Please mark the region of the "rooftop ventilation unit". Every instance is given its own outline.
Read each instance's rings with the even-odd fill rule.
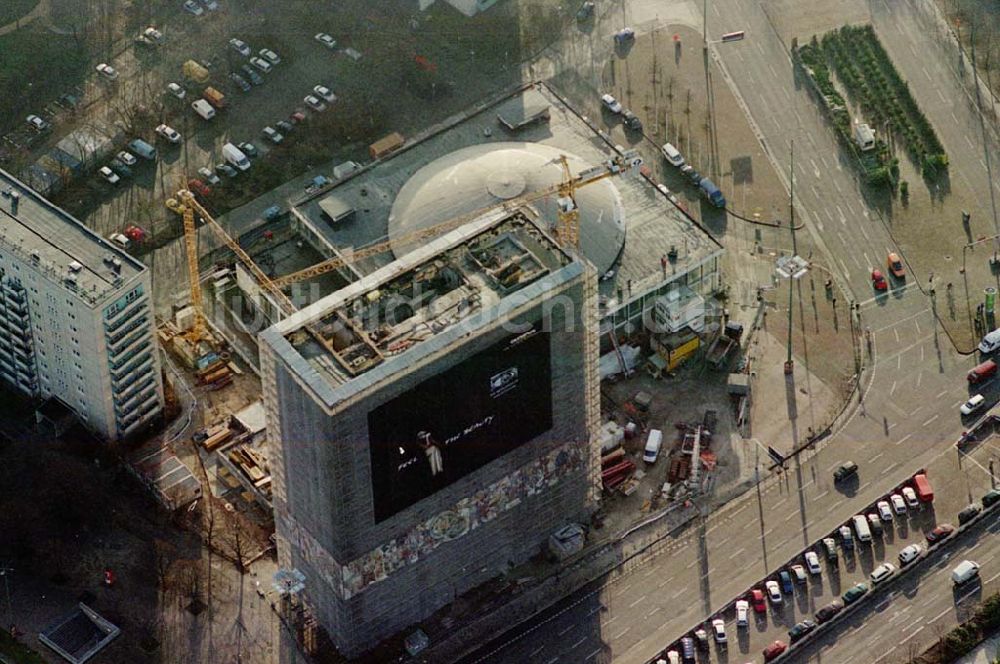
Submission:
[[[81,271],[83,267],[82,264],[77,261],[72,261],[68,267],[71,273],[75,274]]]

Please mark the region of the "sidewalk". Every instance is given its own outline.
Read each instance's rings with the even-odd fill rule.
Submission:
[[[954,664],[993,664],[1000,655],[1000,634],[989,638],[969,654],[955,661]]]

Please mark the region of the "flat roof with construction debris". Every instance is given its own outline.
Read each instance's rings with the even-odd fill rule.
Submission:
[[[552,147],[597,166],[618,152],[615,145],[593,120],[581,115],[545,84],[535,84],[502,96],[457,115],[423,139],[410,139],[400,151],[296,207],[296,212],[314,221],[328,240],[346,254],[387,240],[390,232],[389,219],[398,194],[417,172],[433,161],[470,146],[509,143],[512,139]],[[625,241],[615,265],[603,278],[599,288],[609,310],[617,306],[617,296],[631,284],[633,294],[642,292],[664,281],[661,257],[672,256],[668,272],[681,273],[723,252],[719,243],[672,204],[653,184],[641,177],[619,177],[612,180],[623,209],[626,228]],[[321,199],[332,195],[354,211],[353,220],[332,226],[322,220]],[[521,126],[515,136],[502,127],[497,116],[514,118],[546,106],[549,121]],[[388,251],[352,262],[355,269],[367,275],[394,259]],[[441,205],[453,206],[447,190],[440,191]],[[581,201],[581,214],[587,214]],[[580,190],[584,195],[591,187]]]
[[[525,300],[540,296],[558,281],[578,275],[582,266],[571,274],[545,280],[570,264],[580,265],[535,224],[530,210],[500,211],[461,227],[308,307],[263,333],[261,338],[282,353],[277,337],[291,344],[290,352],[283,353],[288,364],[307,380],[318,373],[329,387],[339,385],[372,369],[386,360],[434,340],[439,344],[449,343],[448,334],[462,323],[498,316],[501,304],[516,296]]]
[[[65,284],[68,290],[91,306],[96,305],[104,295],[119,288],[125,283],[146,269],[143,264],[87,228],[70,214],[55,206],[15,177],[0,168],[0,249],[16,254],[22,262],[36,265],[39,272]]]

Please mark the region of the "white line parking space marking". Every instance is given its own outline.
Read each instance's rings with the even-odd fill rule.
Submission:
[[[923,422],[922,427],[926,427],[937,419],[939,418],[939,414],[934,415]]]
[[[908,434],[899,440],[894,443],[894,445],[899,445],[906,441],[907,440],[912,437],[913,433],[909,434]]]

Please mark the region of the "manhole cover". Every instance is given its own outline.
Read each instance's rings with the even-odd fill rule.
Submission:
[[[952,260],[952,257],[949,255],[945,255],[944,258],[947,262],[948,261]]]

